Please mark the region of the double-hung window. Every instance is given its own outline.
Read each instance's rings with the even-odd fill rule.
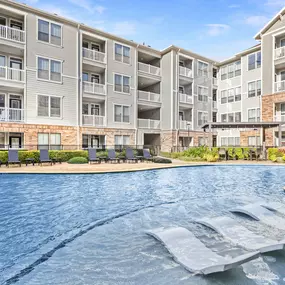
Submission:
[[[256,52],[258,53],[255,53],[248,55],[248,70],[251,70],[261,67],[261,52]]]
[[[115,91],[124,93],[129,94],[130,92],[130,77],[117,74],[114,75],[115,84],[114,89]]]
[[[235,101],[240,101],[241,99],[241,87],[236,87],[235,90]]]
[[[62,62],[60,61],[48,59],[49,58],[38,57],[38,64],[37,77],[40,79],[42,79],[51,81],[60,82],[62,81]]]
[[[260,120],[260,108],[254,108],[252,109],[248,109],[248,121],[251,122],[259,122]]]
[[[208,64],[200,61],[198,61],[198,76],[208,77]]]
[[[57,133],[50,134],[46,133],[38,133],[38,149],[43,149],[60,150],[61,148],[61,134]]]
[[[62,44],[62,26],[58,24],[47,21],[46,20],[38,19],[38,40],[44,42],[52,44],[57,46],[61,46]]]
[[[198,126],[202,126],[208,122],[208,112],[198,111]]]
[[[221,122],[227,122],[227,114],[221,114]]]
[[[61,112],[62,106],[62,98],[60,97],[45,95],[38,95],[37,101],[38,105],[38,116],[43,117],[49,117],[60,118],[62,115],[62,110]]]
[[[236,62],[235,63],[235,76],[240,76],[241,74],[241,61],[240,60]]]
[[[248,146],[257,146],[261,145],[260,136],[249,136],[248,139]]]
[[[227,66],[223,67],[221,69],[221,80],[223,80],[227,79],[227,70],[228,70]]]
[[[114,140],[116,146],[126,146],[130,145],[130,136],[126,135],[115,135]]]
[[[119,105],[114,105],[114,121],[116,122],[129,123],[130,121],[130,108],[129,106]]]
[[[241,112],[235,112],[235,122],[241,122]]]
[[[228,78],[230,78],[234,77],[234,73],[235,65],[233,62],[232,64],[228,65]]]
[[[257,81],[249,82],[248,85],[248,95],[249,99],[251,97],[260,96],[261,94],[261,80],[259,80]]]
[[[230,103],[234,102],[235,98],[235,89],[233,88],[231,89],[229,89],[228,92],[228,103]]]
[[[125,46],[120,44],[115,43],[115,60],[118,61],[129,64],[130,62],[130,47]]]
[[[223,90],[222,92],[221,90],[221,104],[223,104],[227,103],[228,98],[227,97],[228,91],[227,90]]]
[[[198,101],[207,102],[208,102],[208,89],[207,87],[199,86],[198,87]]]

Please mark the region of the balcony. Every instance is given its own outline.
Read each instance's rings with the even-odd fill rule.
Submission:
[[[141,100],[146,101],[159,103],[161,102],[160,95],[160,94],[149,92],[139,90],[138,93],[138,99]]]
[[[138,62],[138,69],[139,71],[153,75],[159,76],[161,75],[160,68],[149,64],[141,63],[143,62]]]
[[[0,38],[3,39],[13,41],[19,43],[25,43],[25,31],[20,30],[16,29],[6,26],[0,25]]]
[[[212,101],[212,107],[215,109],[217,109],[217,101]]]
[[[193,96],[191,95],[180,93],[179,94],[179,102],[182,103],[189,104],[193,104]]]
[[[279,115],[275,115],[274,117],[274,121],[279,122],[285,122],[285,115],[277,114]]]
[[[276,48],[275,51],[275,60],[285,57],[285,47],[278,47],[280,48]]]
[[[83,48],[83,58],[90,60],[95,61],[102,63],[106,63],[106,54],[98,51],[85,48]]]
[[[0,121],[3,122],[23,122],[24,120],[24,109],[20,109],[8,108],[1,107],[0,110]]]
[[[83,92],[87,93],[103,95],[106,95],[106,85],[102,84],[95,83],[91,82],[84,81],[83,84]]]
[[[138,119],[138,128],[153,129],[159,129],[161,128],[160,124],[161,126],[160,120],[143,119]]]
[[[279,82],[275,82],[275,92],[281,92],[285,91],[285,81],[277,81]]]
[[[179,74],[185,77],[192,78],[193,78],[193,73],[191,69],[181,66],[179,66]]]
[[[9,80],[19,82],[24,82],[25,80],[25,71],[20,69],[15,69],[4,66],[0,66],[0,79]]]
[[[82,120],[83,127],[84,126],[102,127],[105,127],[106,125],[106,120],[105,116],[93,115],[83,115]]]
[[[213,85],[218,85],[218,83],[217,78],[214,78],[213,76],[212,81]]]
[[[183,120],[180,120],[179,123],[179,129],[182,130],[192,130],[192,122]]]

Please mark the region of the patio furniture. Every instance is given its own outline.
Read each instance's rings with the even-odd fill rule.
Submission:
[[[45,150],[40,150],[40,155],[39,164],[41,164],[41,167],[43,163],[50,163],[52,166],[53,162],[51,159],[50,159],[48,150],[44,149]]]
[[[153,157],[150,153],[148,149],[143,149],[143,154],[144,160],[153,162]]]
[[[226,149],[222,148],[220,148],[218,152],[219,158],[220,161],[222,157],[225,161],[226,159],[227,161],[228,157]]]
[[[88,160],[91,165],[92,162],[101,163],[101,160],[97,157],[96,150],[97,149],[88,149]]]
[[[113,163],[111,162],[120,163],[120,158],[118,158],[116,157],[116,153],[114,149],[108,149],[108,156],[107,161]]]
[[[138,158],[134,156],[134,153],[132,149],[128,148],[126,148],[126,161],[129,162],[133,162],[137,163],[138,162]]]
[[[53,163],[54,164],[58,163],[61,164],[62,163],[62,159],[60,158],[53,158],[51,159]]]
[[[18,164],[21,168],[21,162],[19,161],[18,154],[18,150],[9,150],[8,153],[8,160],[6,165],[7,165],[8,168],[10,164]]]
[[[261,158],[262,152],[260,148],[256,148],[258,149],[250,149],[249,152],[250,160],[256,159],[257,160]]]
[[[25,161],[26,166],[28,166],[28,164],[32,164],[34,167],[35,161],[35,159],[33,158],[26,158]]]

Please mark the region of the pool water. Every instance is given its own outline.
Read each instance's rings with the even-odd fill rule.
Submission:
[[[282,189],[285,185],[284,167],[248,166],[206,166],[204,167],[188,167],[128,173],[84,175],[0,175],[0,210],[0,284],[75,285],[113,284],[144,285],[154,284],[165,285],[183,284],[192,285],[210,285],[285,284],[285,250],[264,255],[256,260],[225,273],[214,274],[206,277],[193,275],[174,262],[164,247],[152,237],[146,235],[145,231],[157,227],[178,225],[188,228],[207,246],[225,256],[236,256],[246,251],[231,244],[212,231],[192,221],[200,218],[227,215],[237,220],[249,229],[259,234],[276,239],[284,239],[285,232],[267,226],[246,217],[229,213],[229,209],[238,205],[255,202],[259,200],[285,202],[285,194]]]

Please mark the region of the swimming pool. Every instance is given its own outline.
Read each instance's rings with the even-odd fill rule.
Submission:
[[[238,247],[231,245],[214,232],[200,225],[193,223],[195,219],[220,215],[227,215],[239,220],[243,225],[255,232],[273,238],[281,239],[285,233],[240,216],[231,214],[227,211],[234,206],[261,200],[285,202],[285,197],[282,189],[285,184],[284,168],[276,166],[207,166],[203,167],[188,167],[128,173],[85,175],[1,175],[0,216],[0,284],[39,284],[43,285],[50,284],[137,284],[179,284],[202,285],[223,284],[227,285],[266,284],[285,284],[285,252],[272,253],[228,272],[205,277],[192,275],[174,262],[164,247],[154,239],[146,235],[145,231],[155,227],[179,225],[188,228],[208,246],[224,255],[236,255],[243,251]]]

